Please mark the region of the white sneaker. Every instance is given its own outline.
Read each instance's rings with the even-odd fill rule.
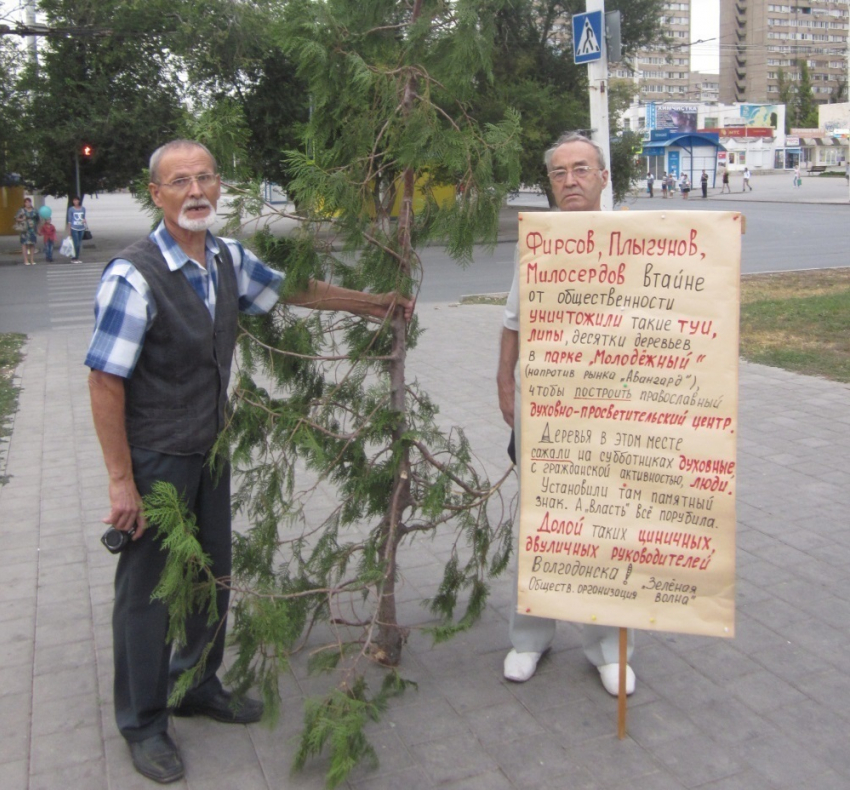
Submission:
[[[612,663],[598,667],[603,686],[608,693],[615,697],[619,695],[619,663]],[[634,672],[628,664],[626,667],[626,695],[630,695],[634,693],[636,684],[636,677]]]
[[[516,682],[524,682],[530,679],[534,674],[542,653],[536,652],[518,652],[512,649],[507,655],[504,662],[504,677],[509,680]]]

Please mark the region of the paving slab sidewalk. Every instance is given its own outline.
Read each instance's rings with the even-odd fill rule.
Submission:
[[[420,687],[395,701],[370,733],[381,762],[375,771],[357,768],[345,788],[583,789],[825,790],[850,786],[850,574],[850,387],[742,362],[739,442],[737,636],[732,640],[639,632],[634,662],[639,687],[629,703],[629,738],[616,739],[616,701],[607,695],[583,656],[576,628],[562,623],[553,648],[532,681],[518,685],[504,681],[500,669],[506,651],[510,577],[497,580],[484,620],[470,633],[438,647],[414,629],[400,669]],[[98,543],[107,506],[105,472],[91,422],[83,358],[88,336],[81,330],[32,334],[20,370],[21,399],[8,452],[9,484],[0,488],[0,729],[0,790],[130,790],[155,786],[135,773],[112,720],[111,613],[113,559]],[[493,477],[505,469],[506,431],[496,406],[494,379],[502,310],[495,306],[427,304],[418,311],[426,332],[410,360],[409,370],[440,405],[443,423],[464,427],[479,458]],[[173,720],[173,733],[185,756],[188,777],[175,787],[313,790],[324,786],[324,761],[314,761],[303,774],[289,775],[303,699],[318,687],[298,659],[283,682],[284,714],[278,728],[230,726],[194,719]],[[449,538],[421,543],[402,560],[404,616],[415,625],[428,621],[417,601],[434,590],[449,544]]]

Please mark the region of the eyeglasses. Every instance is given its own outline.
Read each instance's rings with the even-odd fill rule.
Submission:
[[[580,165],[569,169],[557,169],[549,171],[548,175],[553,182],[561,182],[565,180],[570,172],[578,180],[582,180],[587,178],[594,172],[600,170],[600,168]]]
[[[192,182],[196,182],[203,190],[215,183],[219,175],[215,173],[203,173],[195,176],[180,177],[168,183],[161,183],[160,186],[172,188],[178,190],[185,190],[189,188]]]

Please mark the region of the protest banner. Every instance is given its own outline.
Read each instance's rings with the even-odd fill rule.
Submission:
[[[730,637],[734,635],[734,568],[740,251],[743,216],[735,212],[560,212],[519,214],[520,300],[521,483],[518,611],[530,615],[605,625]]]

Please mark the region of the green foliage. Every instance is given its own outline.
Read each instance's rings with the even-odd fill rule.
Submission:
[[[260,63],[248,69],[245,88],[241,92],[244,112],[250,134],[246,147],[246,155],[254,172],[275,183],[286,186],[290,177],[286,164],[285,151],[298,148],[301,143],[300,133],[309,118],[309,96],[303,81],[297,78],[294,66],[276,46],[265,55]]]
[[[11,431],[6,425],[17,410],[19,388],[13,384],[13,377],[16,369],[23,357],[22,348],[26,339],[25,335],[14,333],[2,333],[0,337],[0,438],[7,436]],[[0,474],[0,485],[5,484],[9,478]],[[0,454],[0,462],[2,462],[2,454]]]
[[[800,58],[797,63],[800,73],[800,80],[796,92],[796,119],[798,128],[818,128],[819,122],[817,105],[812,88],[810,71],[806,60]]]
[[[611,158],[610,169],[612,173],[618,173],[618,178],[612,178],[613,197],[615,204],[623,201],[635,182],[644,175],[640,160],[635,156],[634,151],[640,147],[642,142],[642,137],[640,133],[626,130],[619,132],[616,136],[612,135],[610,144]]]
[[[796,60],[796,66],[799,71],[799,80],[795,81],[779,68],[777,74],[777,84],[779,95],[779,102],[786,105],[785,123],[785,131],[787,135],[794,128],[817,128],[819,123],[817,105],[812,88],[811,79],[808,65],[804,59]]]
[[[521,126],[520,182],[530,185],[539,185],[552,199],[542,155],[562,133],[575,130],[588,130],[590,122],[587,83],[587,67],[574,65],[570,40],[560,28],[573,14],[585,11],[585,0],[513,0],[513,2],[495,4],[493,21],[495,36],[492,72],[479,72],[475,80],[476,92],[471,101],[471,113],[483,121],[503,116],[509,107],[519,113]],[[622,15],[622,35],[624,54],[628,56],[641,46],[658,41],[664,34],[658,22],[665,4],[660,0],[608,0],[606,11],[620,10]],[[622,195],[631,187],[630,174],[611,170],[614,193]]]
[[[25,110],[25,96],[17,87],[23,64],[23,58],[20,50],[16,47],[11,39],[0,37],[0,181],[10,172],[22,173],[27,163],[27,148],[21,144],[23,137],[23,118]]]
[[[837,79],[837,83],[833,88],[828,99],[828,103],[839,103],[848,101],[848,82],[850,82],[847,76],[842,77],[838,76]]]
[[[780,66],[777,71],[777,87],[779,95],[779,103],[784,104],[786,108],[785,119],[785,133],[789,134],[792,127],[797,126],[796,105],[795,97],[796,91],[793,81]]]
[[[390,699],[415,684],[403,679],[394,672],[389,672],[385,677],[379,692],[371,696],[365,680],[359,676],[351,686],[333,689],[324,699],[307,701],[305,708],[305,723],[294,765],[295,770],[302,770],[308,759],[327,750],[330,758],[330,765],[326,777],[327,788],[334,788],[344,781],[350,772],[359,762],[364,761],[373,766],[377,766],[377,757],[373,747],[367,741],[364,734],[365,725],[370,721],[377,721]]]
[[[250,172],[240,157],[250,137],[250,133],[242,106],[231,98],[226,97],[216,102],[214,106],[206,107],[198,114],[188,119],[185,126],[185,136],[189,139],[196,140],[206,145],[217,161],[219,169],[223,179],[238,181],[250,177]]]
[[[94,146],[94,157],[79,162],[82,193],[125,187],[144,165],[153,148],[173,137],[181,118],[179,78],[169,51],[160,44],[161,20],[150,18],[145,3],[121,0],[39,0],[48,25],[76,30],[75,36],[43,38],[38,73],[29,71],[22,87],[33,91],[38,100],[29,105],[22,142],[27,154],[26,177],[48,194],[67,195],[76,193],[75,158],[84,142]]]
[[[217,581],[211,574],[209,557],[204,553],[196,536],[198,528],[194,516],[188,512],[187,505],[173,485],[158,480],[152,487],[151,493],[144,497],[144,514],[149,525],[157,528],[156,538],[161,544],[161,550],[167,553],[165,567],[152,597],[166,604],[169,614],[169,630],[166,639],[180,645],[186,642],[185,619],[189,613],[207,610],[209,624],[216,622],[219,615],[216,602]]]
[[[380,692],[371,696],[365,682],[365,666],[397,666],[409,631],[395,614],[396,584],[414,540],[444,532],[455,546],[456,570],[442,583],[432,606],[438,640],[471,626],[485,607],[490,579],[506,567],[511,545],[511,518],[498,489],[481,473],[463,433],[442,433],[435,403],[405,376],[405,359],[421,328],[394,315],[382,320],[311,312],[281,304],[269,315],[243,319],[228,424],[217,449],[228,454],[239,477],[233,507],[249,521],[249,528],[235,537],[231,642],[238,652],[226,679],[240,690],[259,685],[274,715],[278,679],[294,652],[311,646],[310,670],[332,672],[339,682],[325,700],[309,704],[296,767],[324,751],[329,757],[328,783],[339,784],[357,761],[374,756],[363,729],[406,684],[391,668]],[[451,4],[426,3],[417,19],[406,4],[380,0],[363,3],[293,1],[285,5],[279,45],[310,97],[312,110],[298,146],[284,154],[300,227],[285,238],[264,230],[251,241],[259,256],[286,275],[281,297],[297,297],[312,279],[330,280],[361,291],[415,293],[422,274],[416,248],[428,242],[441,242],[460,263],[469,262],[474,243],[495,242],[500,206],[519,176],[519,117],[509,109],[480,123],[469,113],[470,74],[489,72],[493,41],[492,5],[464,0]],[[216,152],[223,137],[233,161],[244,162],[250,142],[243,134],[231,135],[212,110],[197,123]],[[258,185],[246,180],[237,185],[232,219],[258,208]]]

